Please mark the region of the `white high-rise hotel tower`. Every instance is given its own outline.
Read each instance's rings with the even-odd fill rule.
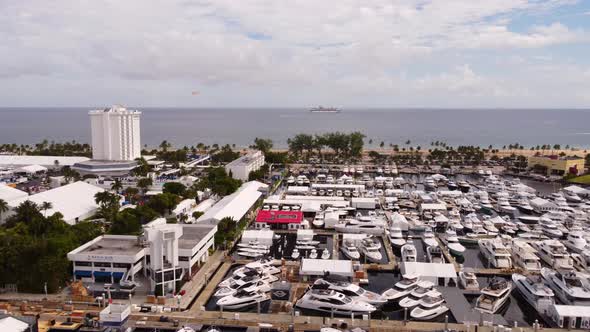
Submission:
[[[91,119],[92,144],[93,156],[93,160],[131,161],[141,157],[140,128],[140,118],[141,112],[136,110],[128,110],[124,107],[119,105],[114,105],[110,109],[98,110],[92,110],[88,113]]]

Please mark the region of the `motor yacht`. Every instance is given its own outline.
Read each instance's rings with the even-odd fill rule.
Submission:
[[[454,181],[450,180],[447,183],[447,188],[452,191],[457,190],[458,190],[458,186]]]
[[[545,240],[533,242],[533,246],[537,251],[539,258],[554,269],[559,270],[573,270],[573,262],[566,248],[562,243],[557,240]]]
[[[475,309],[485,313],[493,314],[499,311],[508,301],[510,297],[510,293],[512,288],[512,283],[504,279],[495,277],[491,281],[489,285],[481,290],[481,294],[476,301]]]
[[[498,213],[503,213],[511,215],[514,215],[517,210],[518,209],[512,206],[511,206],[507,198],[503,197],[499,196],[497,200],[497,209]]]
[[[574,192],[566,188],[562,190],[562,194],[563,196],[566,200],[568,202],[576,204],[579,204],[583,202],[582,198],[577,194]]]
[[[556,297],[562,302],[569,305],[579,305],[590,306],[590,285],[587,277],[573,271],[567,271],[561,272],[552,270],[548,268],[541,268],[541,275],[546,283],[553,291]]]
[[[540,271],[541,267],[541,262],[539,258],[536,254],[537,252],[531,245],[526,242],[522,240],[514,239],[512,243],[511,249],[513,261],[513,266],[521,268],[527,271],[536,272]]]
[[[303,309],[307,309],[349,316],[351,315],[359,315],[371,313],[377,310],[376,307],[366,302],[354,299],[336,291],[327,289],[311,289],[304,294],[296,303],[296,306]]]
[[[325,224],[324,215],[323,213],[317,213],[315,216],[313,222],[312,220],[312,225],[317,228],[323,228]]]
[[[530,204],[528,199],[524,198],[522,198],[517,201],[516,208],[522,213],[527,214],[525,215],[530,215],[534,213],[534,209],[533,208]]]
[[[226,296],[218,300],[216,303],[218,307],[222,307],[224,309],[240,309],[248,307],[254,305],[258,303],[264,302],[270,299],[265,293],[258,291],[241,290],[232,295]]]
[[[360,251],[365,257],[368,260],[375,263],[380,263],[383,257],[381,252],[380,249],[380,245],[378,245],[373,241],[365,241],[369,239],[363,239],[360,243]]]
[[[403,262],[417,262],[417,253],[416,249],[414,245],[410,243],[408,243],[401,247],[401,257]]]
[[[380,235],[384,234],[385,230],[385,221],[378,218],[360,218],[356,219],[348,219],[343,222],[337,224],[333,227],[337,232],[346,233],[361,233],[375,235]]]
[[[401,299],[398,304],[403,308],[408,308],[419,305],[419,300],[427,294],[434,289],[434,284],[429,281],[419,281],[417,285],[410,291],[409,295]]]
[[[466,249],[463,245],[459,243],[459,240],[457,236],[455,231],[451,229],[447,229],[445,233],[445,239],[447,247],[452,255],[459,257],[463,256],[464,253]]]
[[[330,281],[323,279],[318,279],[313,283],[312,289],[322,289],[333,290],[343,294],[356,300],[363,301],[372,305],[378,306],[382,305],[388,301],[382,295],[366,290],[355,284],[343,281]]]
[[[406,241],[403,237],[403,234],[401,228],[397,226],[392,226],[389,230],[389,235],[390,241],[393,247],[396,248],[401,248],[405,243],[406,245]]]
[[[262,251],[253,249],[251,250],[243,250],[241,249],[236,253],[240,256],[251,258],[258,258],[263,256],[269,251]]]
[[[424,189],[427,191],[434,191],[436,188],[436,184],[433,178],[431,177],[426,177],[424,180]]]
[[[468,182],[464,180],[461,180],[457,182],[457,184],[461,192],[462,191],[464,193],[470,192],[471,186]]]
[[[436,263],[440,264],[445,263],[444,254],[443,256],[442,249],[438,246],[428,246],[426,249],[428,262],[432,263]]]
[[[353,242],[350,240],[344,240],[341,249],[345,256],[353,260],[359,260],[360,258],[360,254]]]
[[[420,281],[419,275],[407,274],[403,276],[403,279],[394,284],[394,287],[390,288],[383,292],[382,296],[386,298],[389,301],[397,300],[402,298],[410,294],[410,292],[414,290],[417,286]]]
[[[478,242],[480,251],[490,264],[495,268],[511,268],[512,266],[511,254],[508,248],[504,244],[501,239],[497,238],[493,239],[482,239]]]
[[[298,249],[296,248],[294,248],[292,252],[291,258],[296,260],[300,257],[300,253]]]
[[[271,290],[269,284],[259,279],[255,280],[247,280],[243,279],[234,281],[227,287],[218,288],[214,295],[216,297],[223,297],[227,296],[232,295],[241,290],[256,291],[267,292]]]
[[[237,244],[238,249],[239,248],[256,249],[267,250],[268,248],[268,246],[260,244],[258,241],[250,241],[247,243],[241,243]]]
[[[326,248],[324,248],[322,252],[321,259],[322,259],[326,260],[330,258],[331,255],[330,254],[329,250]]]
[[[318,255],[318,254],[316,249],[311,249],[311,251],[309,253],[308,258],[313,259],[317,259]]]
[[[539,221],[539,225],[538,226],[543,233],[548,237],[554,239],[558,239],[562,237],[564,233],[560,230],[559,230],[556,224],[553,220],[550,219],[545,217],[541,217]]]
[[[424,231],[422,239],[426,247],[433,246],[438,246],[438,242],[436,241],[435,236],[431,228],[429,227],[427,227]]]
[[[555,304],[554,299],[554,292],[543,283],[542,279],[537,276],[525,276],[521,274],[512,274],[512,282],[516,289],[521,293],[523,298],[539,313],[545,315],[550,307]]]
[[[459,284],[465,289],[471,291],[479,291],[480,289],[479,283],[476,276],[474,272],[465,270],[461,270],[459,273]]]
[[[565,246],[569,249],[574,252],[579,253],[583,252],[586,248],[588,243],[587,242],[584,238],[584,233],[581,231],[571,231],[563,242]]]
[[[441,293],[435,290],[433,290],[426,296],[419,301],[419,306],[413,309],[410,313],[410,317],[417,320],[430,320],[435,318],[448,311],[449,309],[444,304],[444,299]]]
[[[444,299],[439,291],[435,289],[431,289],[425,293],[419,293],[413,294],[417,291],[421,289],[419,288],[412,292],[411,291],[410,296],[403,299],[399,302],[399,306],[403,308],[412,308],[418,306],[422,303],[428,303],[433,304],[437,303],[439,304],[444,302]],[[419,295],[418,297],[415,295]]]

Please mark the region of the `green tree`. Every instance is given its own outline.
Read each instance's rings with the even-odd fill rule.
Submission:
[[[111,186],[111,190],[115,192],[119,192],[123,188],[121,180],[117,178],[118,179],[115,179]]]
[[[44,216],[45,218],[48,216],[46,215],[47,211],[48,210],[54,208],[51,202],[44,201],[41,205],[40,209],[43,211],[44,211]]]
[[[204,213],[205,212],[200,211],[196,211],[192,213],[192,218],[193,216],[194,220],[196,220],[201,217]]]
[[[110,192],[105,191],[95,193],[95,201],[99,206],[99,214],[104,218],[109,221],[113,221],[113,220],[119,209],[119,196]]]
[[[163,192],[166,193],[171,193],[180,196],[184,196],[186,192],[186,188],[182,183],[176,182],[168,182],[163,185]]]
[[[125,195],[129,201],[133,204],[134,204],[136,200],[136,196],[138,195],[139,191],[137,188],[133,187],[127,187],[124,192]]]
[[[8,203],[3,199],[0,198],[0,220],[2,219],[2,215],[8,211],[9,209]]]
[[[145,194],[150,186],[152,186],[153,182],[151,178],[140,178],[137,182],[137,187],[138,187],[143,190],[141,191]]]
[[[254,145],[252,146],[251,147],[261,151],[266,155],[272,148],[273,147],[273,143],[271,139],[265,139],[256,137],[254,140]]]
[[[153,196],[149,199],[146,205],[163,216],[164,215],[171,212],[172,209],[174,209],[180,200],[180,197],[174,194],[170,193],[164,193]]]
[[[146,160],[142,157],[135,159],[136,163],[137,161],[137,166],[132,170],[132,174],[139,176],[146,177],[150,169],[149,165]]]

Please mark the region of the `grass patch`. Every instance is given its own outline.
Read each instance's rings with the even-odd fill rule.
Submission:
[[[568,182],[575,183],[589,185],[590,185],[590,174],[586,174],[586,175],[579,176],[568,180],[570,181]]]

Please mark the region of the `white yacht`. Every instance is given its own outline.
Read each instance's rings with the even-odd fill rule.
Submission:
[[[313,259],[317,259],[318,255],[318,254],[316,249],[311,249],[311,251],[309,253],[308,258]]]
[[[381,252],[380,249],[380,245],[378,245],[373,241],[365,241],[369,239],[363,239],[360,244],[360,250],[367,260],[368,260],[375,263],[380,263],[383,257]]]
[[[428,262],[433,263],[438,263],[440,264],[445,263],[444,254],[443,256],[442,249],[438,246],[430,246],[426,248]]]
[[[562,237],[563,233],[558,227],[554,221],[550,219],[545,217],[541,217],[539,220],[539,226],[538,226],[543,233],[549,238],[558,239]]]
[[[525,241],[515,239],[512,243],[511,249],[514,267],[519,267],[527,271],[536,272],[540,271],[541,267],[541,262],[539,258],[536,254],[537,252],[532,246]]]
[[[457,182],[457,184],[460,190],[461,191],[465,193],[469,192],[469,191],[471,188],[470,184],[467,181],[461,180]]]
[[[300,308],[313,310],[349,316],[351,315],[360,315],[374,312],[378,309],[370,304],[363,301],[353,299],[343,294],[333,290],[323,289],[311,289],[304,294],[296,303],[296,306]]]
[[[441,293],[435,290],[433,290],[426,296],[420,300],[419,306],[413,309],[410,313],[410,317],[417,320],[430,320],[435,318],[448,311],[450,309],[444,305],[444,299]]]
[[[407,274],[403,276],[403,279],[398,282],[391,288],[383,292],[382,295],[384,297],[389,301],[397,300],[402,298],[410,294],[417,286],[420,280],[419,276],[415,275]]]
[[[556,296],[564,303],[570,305],[579,305],[590,306],[590,286],[587,278],[573,271],[560,272],[552,270],[548,268],[541,268],[541,274],[546,283],[553,291]]]
[[[532,243],[534,247],[537,251],[539,258],[554,269],[559,270],[573,270],[573,262],[566,248],[562,243],[557,240],[545,240],[543,241],[537,241]]]
[[[404,298],[399,301],[399,305],[403,308],[408,308],[417,306],[419,304],[419,300],[425,296],[434,289],[434,284],[429,281],[420,281],[409,294],[410,295]]]
[[[479,283],[476,276],[474,272],[470,271],[462,270],[459,273],[459,284],[465,289],[471,291],[479,291],[480,289]]]
[[[298,249],[296,248],[294,248],[292,252],[291,258],[296,260],[300,257],[300,253]]]
[[[425,293],[419,293],[420,297],[416,297],[411,291],[410,296],[403,299],[399,302],[400,307],[405,308],[412,308],[420,305],[424,303],[429,303],[434,305],[443,303],[444,299],[439,291],[435,289],[432,289]]]
[[[237,244],[238,249],[239,248],[250,249],[256,249],[267,250],[268,248],[268,246],[260,244],[258,241],[250,241],[247,243],[241,243]]]
[[[498,238],[493,239],[482,239],[478,241],[480,251],[490,264],[495,268],[511,268],[512,266],[511,254],[507,247],[503,244],[502,240]]]
[[[403,262],[417,262],[417,253],[416,249],[414,245],[410,243],[408,243],[401,247],[401,257]]]
[[[326,260],[330,258],[331,255],[330,254],[329,250],[326,248],[324,248],[322,252],[321,259],[322,259]]]
[[[333,290],[343,294],[356,300],[363,301],[370,304],[377,306],[382,305],[388,301],[382,295],[366,290],[355,284],[343,281],[329,281],[322,279],[318,279],[313,283],[312,289],[322,289]]]
[[[438,242],[436,241],[435,236],[431,228],[430,227],[426,227],[423,234],[423,241],[426,247],[433,246],[438,246]]]
[[[218,300],[216,303],[218,307],[222,307],[224,309],[240,309],[254,305],[266,301],[270,299],[265,293],[257,291],[241,290],[230,296],[226,296]]]
[[[400,247],[407,243],[403,237],[402,229],[396,226],[392,226],[389,230],[389,235],[390,241],[393,247],[398,248],[402,248]]]
[[[511,282],[501,278],[494,278],[487,287],[485,287],[481,290],[481,294],[476,301],[475,308],[480,311],[486,313],[493,314],[499,311],[508,301],[510,297],[510,293],[512,288]]]
[[[584,238],[584,233],[581,231],[570,231],[566,239],[566,240],[563,241],[564,245],[574,252],[579,253],[583,252],[585,250],[588,243],[587,242]]]
[[[424,189],[427,191],[434,191],[436,188],[436,184],[433,178],[429,176],[424,179]]]
[[[459,243],[459,240],[457,236],[455,231],[451,229],[447,229],[445,233],[445,238],[446,244],[451,254],[455,256],[462,257],[466,249],[463,245]]]
[[[343,222],[337,224],[333,227],[337,232],[346,233],[359,233],[375,235],[380,235],[384,234],[385,230],[385,222],[378,218],[372,218],[370,217],[368,218],[348,219]]]
[[[317,228],[323,228],[325,224],[324,215],[323,213],[317,213],[315,216],[313,222],[312,220],[312,225]]]
[[[355,245],[353,241],[348,240],[344,240],[341,249],[345,256],[353,260],[359,260],[360,258],[360,254]]]
[[[498,205],[497,209],[499,213],[505,213],[511,215],[513,215],[517,210],[518,209],[512,206],[511,206],[507,198],[505,197],[500,196],[497,200],[497,205]]]
[[[527,277],[520,274],[512,274],[512,280],[515,287],[522,295],[525,300],[539,313],[545,315],[550,307],[555,304],[554,299],[554,292],[540,280],[532,276]]]
[[[562,194],[563,192],[563,197],[569,202],[576,204],[579,204],[583,202],[582,198],[579,195],[572,191],[567,189],[563,189]]]
[[[258,291],[267,292],[271,290],[269,284],[259,279],[255,280],[246,280],[242,279],[234,281],[227,287],[218,288],[214,295],[216,297],[223,297],[235,294],[236,293],[241,290],[254,291]]]

